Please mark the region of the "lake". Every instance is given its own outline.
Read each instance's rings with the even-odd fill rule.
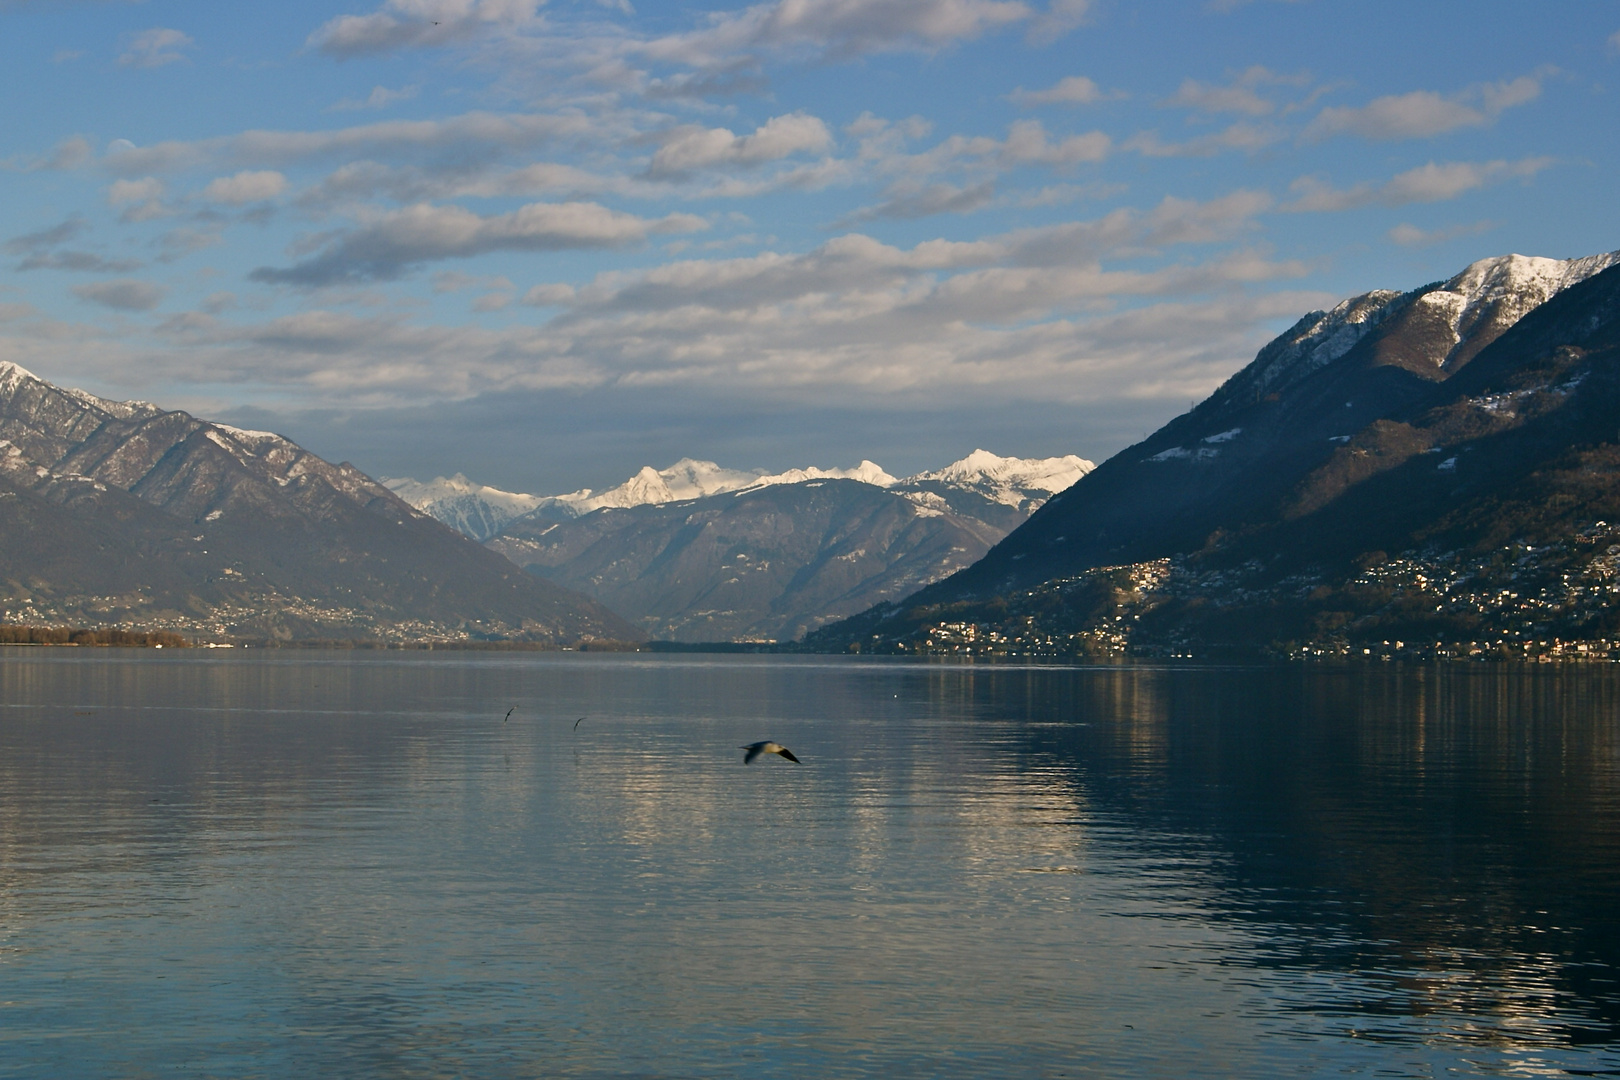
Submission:
[[[0,1076],[467,1077],[974,1077],[1538,1076],[1620,1074],[1620,676],[1606,667],[975,667],[858,658],[0,648]],[[739,746],[767,737],[788,745],[803,765],[768,755],[745,767]]]

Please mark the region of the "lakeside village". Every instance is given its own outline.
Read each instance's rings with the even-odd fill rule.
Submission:
[[[1274,659],[1412,659],[1620,661],[1620,528],[1598,520],[1553,543],[1517,541],[1485,553],[1428,549],[1399,554],[1371,553],[1351,578],[1311,570],[1277,577],[1259,560],[1212,570],[1182,557],[1094,569],[981,605],[957,605],[932,612],[904,612],[903,604],[890,607],[889,616],[904,615],[905,631],[856,643],[849,651],[912,655],[1102,660],[1111,657],[1214,659],[1258,653]]]

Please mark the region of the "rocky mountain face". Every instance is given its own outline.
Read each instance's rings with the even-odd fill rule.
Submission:
[[[339,638],[521,637],[549,641],[634,637],[637,632],[599,604],[518,571],[511,564],[416,510],[348,464],[333,465],[275,434],[240,430],[141,402],[115,402],[55,386],[10,363],[0,363],[0,622],[75,622],[175,630],[204,637]]]
[[[545,507],[506,525],[488,545],[538,575],[599,599],[653,636],[683,641],[789,640],[881,601],[899,599],[972,563],[1049,496],[1091,467],[1078,457],[1026,461],[979,452],[940,471],[898,481],[869,461],[849,470],[796,469],[782,474],[744,473],[686,460],[669,470],[693,489],[701,478],[727,487],[695,498],[670,499],[654,488],[648,473],[670,489],[665,475],[644,469],[645,487],[615,489],[621,496],[658,495],[628,506],[606,505],[580,516],[561,518]]]
[[[1407,293],[1373,292],[1305,317],[1198,407],[1112,459],[1050,502],[976,565],[910,599],[825,630],[822,647],[916,647],[926,642],[1024,641],[1032,651],[1145,644],[1168,652],[1198,642],[1305,642],[1300,648],[1346,648],[1365,639],[1522,642],[1609,632],[1610,521],[1620,521],[1620,355],[1620,253],[1566,261],[1508,256],[1477,262],[1450,280]]]

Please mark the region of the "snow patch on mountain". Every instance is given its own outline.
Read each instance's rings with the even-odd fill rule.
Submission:
[[[1249,392],[1256,396],[1267,391],[1279,390],[1343,356],[1391,313],[1402,293],[1386,290],[1375,290],[1343,301],[1330,310],[1310,312],[1263,350],[1250,367],[1233,379],[1253,382]]]

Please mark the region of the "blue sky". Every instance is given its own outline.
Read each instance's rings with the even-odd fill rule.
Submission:
[[[512,489],[547,493],[616,482],[638,467],[696,455],[737,467],[846,466],[869,457],[897,474],[938,466],[979,446],[1004,454],[1106,457],[1203,397],[1302,313],[1371,288],[1411,288],[1506,251],[1566,258],[1620,247],[1615,184],[1620,3],[1124,2],[1113,0],[781,0],[748,6],[577,0],[373,0],[260,4],[29,1],[0,4],[8,111],[0,220],[0,354],[53,381],[285,433],[319,453],[385,476],[454,473]]]

